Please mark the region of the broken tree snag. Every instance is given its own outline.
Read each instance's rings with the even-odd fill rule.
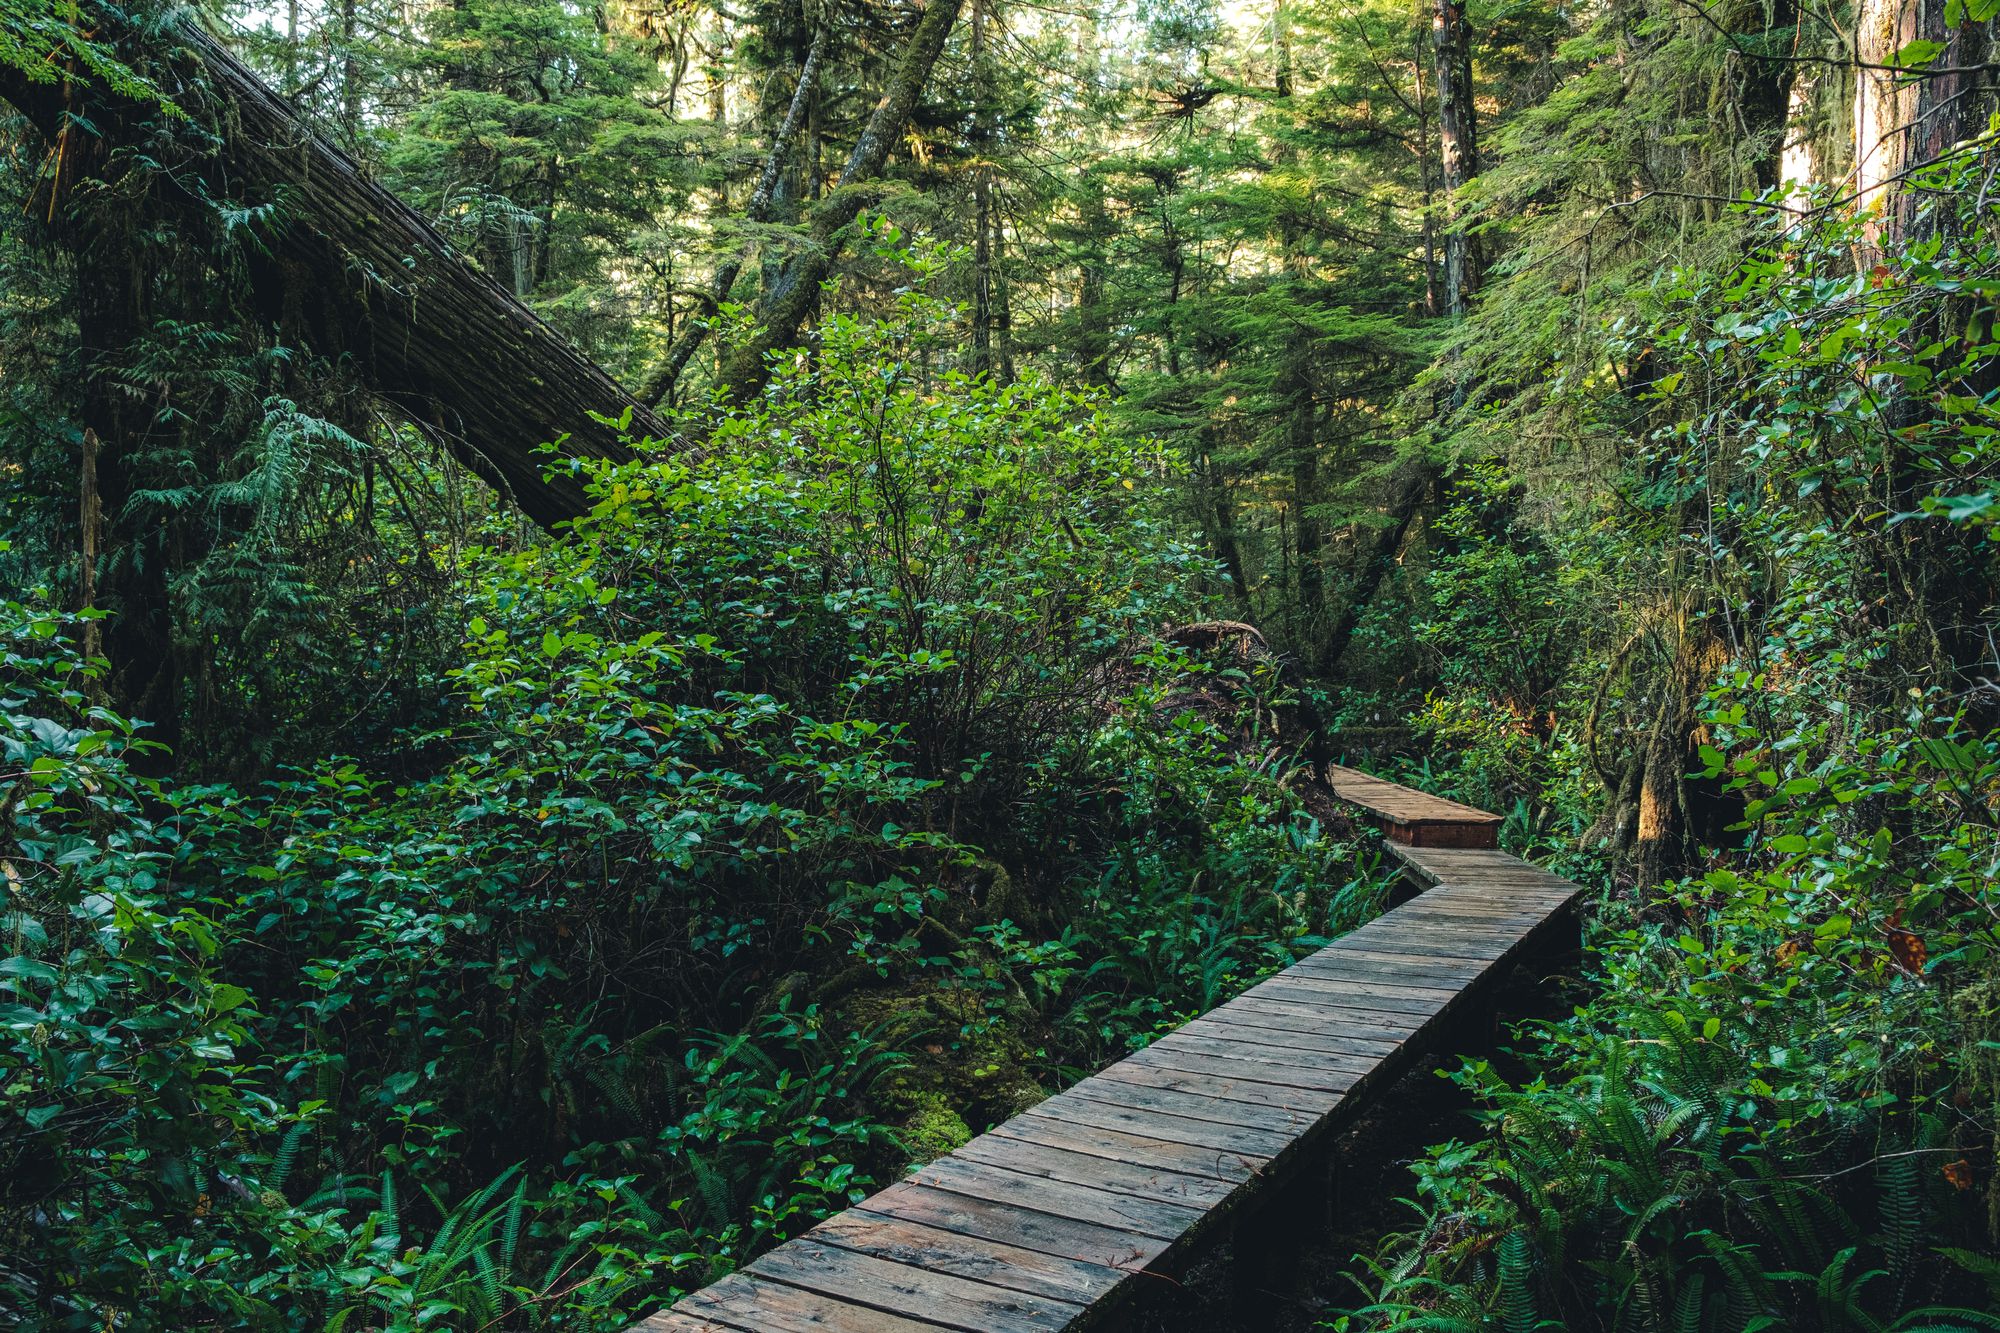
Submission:
[[[631,412],[629,434],[670,438],[665,424],[507,291],[479,272],[416,213],[371,179],[212,37],[186,21],[143,36],[109,10],[88,16],[129,65],[146,67],[208,135],[180,134],[181,153],[158,197],[196,237],[215,232],[220,204],[270,206],[254,240],[236,247],[259,312],[318,355],[344,361],[372,391],[436,439],[545,527],[588,510],[582,478],[567,471],[546,477],[552,458],[537,447],[567,435],[561,453],[573,458],[630,458],[618,430],[592,418]],[[94,133],[105,152],[157,143],[161,110],[91,81],[35,83],[0,63],[0,98],[15,105],[50,141]],[[63,177],[47,206],[62,207],[79,182]]]
[[[906,43],[890,82],[856,142],[830,194],[811,211],[804,248],[786,263],[757,312],[757,329],[732,350],[719,381],[729,399],[739,403],[756,394],[770,377],[769,354],[796,344],[818,301],[839,252],[839,233],[859,216],[869,196],[862,187],[880,175],[946,44],[964,0],[929,0]]]

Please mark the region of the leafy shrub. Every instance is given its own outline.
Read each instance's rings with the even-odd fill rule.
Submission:
[[[1101,435],[1091,403],[1028,377],[1008,386],[933,369],[956,318],[916,282],[887,319],[836,318],[758,401],[714,419],[706,451],[639,441],[639,461],[589,472],[593,508],[560,542],[528,542],[499,522],[460,552],[462,650],[435,685],[449,702],[375,755],[302,760],[261,786],[141,784],[124,767],[137,733],[86,701],[91,674],[57,616],[9,602],[6,725],[10,959],[3,965],[6,1301],[52,1327],[614,1328],[846,1203],[905,1158],[876,1093],[905,1062],[893,1034],[845,1014],[858,992],[970,997],[962,1051],[985,1029],[1048,1045],[1036,1071],[1061,1079],[1223,995],[1366,910],[1375,885],[1285,788],[1282,756],[1237,753],[1226,724],[1160,713],[1174,681],[1224,668],[1167,652],[1129,676],[1131,647],[1184,614],[1209,571],[1154,514],[1160,460],[1148,446]],[[1274,687],[1237,673],[1251,715]],[[884,257],[928,269],[879,230]]]
[[[1704,560],[1730,649],[1707,678],[1691,762],[1742,809],[1741,847],[1640,905],[1609,903],[1594,952],[1601,992],[1572,1020],[1540,1028],[1529,1080],[1508,1083],[1477,1062],[1457,1076],[1485,1100],[1488,1140],[1434,1149],[1417,1174],[1422,1223],[1376,1256],[1364,1281],[1375,1297],[1349,1324],[1382,1328],[1857,1329],[1996,1327],[2000,1194],[1992,1151],[2000,1130],[1993,884],[2000,851],[1991,797],[2000,751],[1980,682],[1945,685],[1967,654],[1963,614],[1991,591],[1979,538],[1989,513],[1993,404],[1980,392],[1993,351],[1984,315],[1964,310],[1959,293],[2000,291],[1989,204],[1964,186],[1976,154],[1939,165],[1924,182],[1938,228],[1927,240],[1856,270],[1865,222],[1833,213],[1772,221],[1765,246],[1728,275],[1686,272],[1661,281],[1654,321],[1632,327],[1630,351],[1662,352],[1653,392],[1696,411],[1659,431],[1641,485],[1659,494],[1702,497],[1708,525],[1676,538]],[[1956,568],[1964,577],[1919,581],[1912,571]]]

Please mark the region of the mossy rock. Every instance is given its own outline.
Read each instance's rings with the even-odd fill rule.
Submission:
[[[911,1161],[926,1161],[956,1148],[982,1130],[1043,1100],[1049,1093],[1027,1074],[1038,1044],[1028,1034],[1034,1019],[1024,1011],[1012,1012],[996,1023],[985,1022],[976,996],[927,985],[857,992],[839,1003],[841,1025],[874,1032],[880,1042],[905,1054],[908,1065],[878,1081],[871,1094],[878,1117],[896,1128]]]
[[[997,860],[981,855],[945,870],[942,882],[947,890],[945,901],[934,909],[940,923],[959,935],[968,935],[978,927],[1009,920],[1021,925],[1034,925],[1047,914],[1033,902],[1009,869]]]
[[[958,1110],[946,1104],[939,1094],[922,1094],[914,1110],[903,1119],[899,1127],[899,1136],[913,1161],[929,1161],[952,1152],[972,1139],[975,1133]]]

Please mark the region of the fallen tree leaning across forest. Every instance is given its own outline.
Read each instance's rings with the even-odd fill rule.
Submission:
[[[240,247],[252,290],[267,319],[294,323],[314,353],[348,359],[359,380],[547,527],[587,509],[581,478],[562,472],[546,476],[550,459],[536,448],[565,435],[564,453],[583,458],[629,458],[618,429],[593,418],[630,412],[630,434],[668,438],[665,423],[504,289],[470,264],[414,211],[374,181],[211,36],[186,20],[144,35],[99,10],[96,36],[126,54],[141,41],[151,46],[149,65],[172,70],[183,108],[214,130],[209,149],[173,165],[174,187],[162,192],[196,235],[210,229],[220,200],[277,205],[257,226],[259,243]],[[149,143],[162,109],[86,78],[38,82],[0,61],[0,97],[20,110],[55,147],[54,203],[77,182],[64,165],[102,159],[107,151]],[[95,135],[97,153],[77,153],[71,138]]]

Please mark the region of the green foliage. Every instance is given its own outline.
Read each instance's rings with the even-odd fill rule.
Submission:
[[[614,366],[632,358],[631,331],[614,313],[622,294],[608,264],[635,259],[671,262],[670,246],[687,244],[684,228],[648,236],[664,209],[684,210],[694,187],[706,179],[698,152],[712,149],[713,130],[662,116],[648,100],[658,95],[659,72],[639,42],[604,30],[603,15],[562,0],[475,0],[429,11],[416,32],[375,55],[393,76],[434,83],[438,90],[382,134],[377,150],[389,182],[502,285],[527,299],[583,345]]]
[[[1023,1102],[1203,1010],[1378,909],[1384,877],[1368,846],[1302,793],[1301,694],[1405,746],[1382,763],[1415,783],[1506,812],[1505,844],[1572,869],[1687,877],[1638,906],[1613,897],[1597,933],[1598,998],[1541,1034],[1523,1079],[1467,1065],[1490,1135],[1434,1150],[1418,1168],[1420,1227],[1376,1258],[1363,1323],[1422,1328],[1971,1327],[1995,1279],[1994,714],[1994,243],[1990,134],[1913,178],[1883,213],[1776,190],[1780,144],[1804,143],[1841,176],[1855,53],[1818,13],[1664,2],[1471,8],[1482,163],[1471,187],[1443,197],[1426,13],[1388,5],[1142,5],[1135,20],[977,4],[878,182],[834,184],[902,39],[900,9],[470,0],[425,11],[365,0],[334,7],[208,7],[259,69],[480,266],[619,373],[706,328],[726,359],[830,190],[896,209],[911,237],[863,212],[816,331],[751,403],[704,402],[705,353],[668,390],[677,434],[582,473],[593,507],[555,540],[527,534],[363,393],[339,346],[293,347],[307,320],[238,282],[240,255],[294,220],[280,198],[214,196],[208,226],[170,230],[153,213],[205,136],[164,103],[150,139],[49,192],[66,150],[11,126],[0,249],[0,457],[14,586],[0,623],[0,870],[7,882],[0,987],[0,1303],[36,1327],[619,1328]],[[0,0],[0,66],[42,84],[83,76],[145,106],[162,52],[104,50],[79,6]],[[1259,619],[1318,679],[1158,637],[1221,602]],[[1469,219],[1487,285],[1462,324],[1437,320],[1440,228]],[[1887,58],[1918,86],[1946,58],[1976,67],[1990,0],[1951,4],[1952,47],[1921,37]],[[105,624],[52,610],[97,602],[155,634],[108,670],[86,659]],[[78,525],[86,419],[112,512]],[[88,223],[73,271],[35,251],[45,229]],[[183,728],[171,762],[106,697]],[[155,697],[130,674],[158,657],[176,665]],[[793,83],[825,38],[817,87]]]
[[[1417,1174],[1422,1224],[1371,1262],[1369,1326],[1434,1329],[1523,1327],[1896,1329],[1993,1327],[1982,1253],[1996,1243],[1989,1160],[2000,1104],[1988,1048],[1995,1012],[1991,785],[2000,746],[1982,703],[1935,683],[1966,657],[1955,618],[1991,596],[1980,494],[1988,482],[1985,318],[1959,294],[1994,292],[1989,206],[1959,188],[1982,147],[1943,164],[1929,177],[1935,233],[1858,272],[1849,263],[1862,223],[1834,215],[1768,227],[1769,242],[1724,276],[1688,269],[1663,282],[1648,323],[1625,326],[1623,347],[1663,358],[1650,392],[1664,408],[1693,410],[1653,435],[1639,490],[1643,514],[1699,501],[1709,515],[1698,531],[1733,647],[1703,684],[1694,776],[1740,801],[1739,852],[1635,907],[1607,903],[1594,950],[1599,993],[1571,1021],[1545,1026],[1527,1060],[1537,1076],[1510,1083],[1475,1061],[1456,1076],[1483,1099],[1490,1139],[1435,1149]]]
[[[437,723],[404,728],[390,757],[306,761],[259,785],[137,782],[125,769],[137,732],[87,700],[95,669],[76,660],[61,616],[9,604],[10,932],[6,1078],[8,1299],[54,1327],[615,1327],[849,1202],[906,1155],[876,1090],[908,1079],[896,1034],[842,1012],[856,990],[936,995],[968,1016],[947,1044],[973,1058],[1011,1027],[1046,1039],[1034,1069],[1059,1080],[1218,1000],[1371,909],[1377,887],[1287,790],[1259,726],[1280,694],[1272,674],[1131,646],[1184,612],[1208,570],[1159,517],[1162,462],[1152,446],[1102,434],[1091,402],[1026,376],[1007,386],[941,366],[960,316],[924,291],[942,261],[874,228],[882,260],[916,269],[891,319],[830,318],[811,358],[788,359],[766,396],[721,418],[699,456],[657,442],[586,477],[595,505],[561,540],[527,544],[499,523],[459,551],[463,640]],[[1185,704],[1190,688],[1230,701],[1213,717]],[[993,867],[994,854],[1031,869],[1021,884]]]
[[[1416,1174],[1423,1223],[1370,1266],[1377,1300],[1361,1313],[1369,1327],[1495,1329],[1537,1325],[1660,1329],[1992,1327],[1975,1309],[1935,1310],[1937,1301],[1977,1304],[1976,1286],[1938,1247],[1987,1244],[1985,1209],[1961,1174],[1991,1112],[1993,1088],[1946,1061],[1987,1019],[1990,995],[1968,1012],[1951,979],[1966,978],[1963,998],[1981,994],[1978,959],[1939,936],[1954,961],[1921,984],[1879,947],[1890,914],[1846,877],[1778,872],[1753,891],[1724,871],[1687,886],[1675,900],[1680,922],[1607,931],[1596,948],[1603,993],[1572,1020],[1546,1028],[1532,1058],[1543,1078],[1509,1087],[1482,1062],[1469,1062],[1457,1077],[1482,1097],[1493,1138],[1479,1147],[1437,1147]],[[1984,1107],[1971,1125],[1955,1107]]]
[[[0,62],[36,83],[54,83],[83,71],[120,95],[141,102],[158,104],[165,115],[180,114],[152,82],[132,69],[108,46],[92,39],[87,15],[79,0],[0,0]]]
[[[1072,930],[1096,956],[1062,1022],[1103,1044],[1086,1049],[1109,1056],[1209,1009],[1381,910],[1391,875],[1360,855],[1356,842],[1325,826],[1285,788],[1285,771],[1266,764],[1256,735],[1250,746],[1189,705],[1187,691],[1217,684],[1248,689],[1266,701],[1278,692],[1269,669],[1203,664],[1176,652],[1140,659],[1157,674],[1121,703],[1121,717],[1093,740],[1095,771],[1119,775],[1121,801],[1100,836],[1109,844],[1106,865],[1072,910]]]
[[[249,1199],[214,1222],[222,1244],[252,1244],[267,1208],[238,1179],[265,1139],[298,1119],[264,1093],[265,1068],[253,1050],[254,997],[218,974],[223,933],[211,917],[167,892],[168,856],[145,806],[158,792],[131,775],[127,761],[145,745],[130,722],[90,702],[102,665],[80,657],[70,636],[82,627],[38,598],[0,603],[0,872],[7,884],[6,957],[0,966],[0,1225],[10,1259],[0,1271],[0,1292],[10,1308],[61,1318],[74,1299],[64,1288],[127,1293],[122,1301],[154,1300],[169,1313],[190,1290],[167,1293],[154,1285],[153,1272],[177,1265],[188,1219],[209,1215],[217,1198],[240,1192]],[[226,1309],[241,1304],[229,1285],[199,1271],[198,1262],[185,1274],[190,1288]]]

